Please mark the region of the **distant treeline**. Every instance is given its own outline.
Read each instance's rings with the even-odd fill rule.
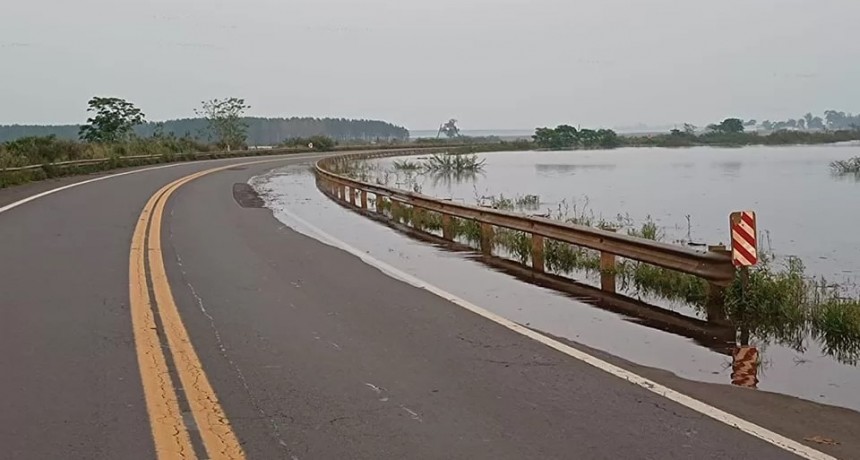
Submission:
[[[338,141],[361,140],[370,141],[378,139],[383,140],[406,140],[409,136],[408,129],[384,121],[325,118],[265,118],[249,117],[244,119],[248,126],[247,144],[252,145],[276,145],[293,138],[308,138],[316,136],[326,136]],[[205,142],[213,141],[212,135],[208,130],[208,122],[200,117],[159,122],[151,122],[135,127],[135,131],[139,137],[151,137],[157,134],[191,138]],[[0,127],[0,143],[33,136],[55,136],[59,139],[78,140],[79,125],[11,125]]]

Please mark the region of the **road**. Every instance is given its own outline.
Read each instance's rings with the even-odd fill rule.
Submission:
[[[56,192],[0,213],[0,370],[0,459],[118,459],[191,458],[330,459],[351,458],[575,459],[797,458],[787,450],[625,380],[432,293],[392,277],[342,249],[326,245],[284,227],[252,199],[236,201],[249,178],[279,165],[310,161],[306,155],[238,166],[239,160],[173,165],[102,180]],[[0,192],[0,208],[27,194],[14,190]],[[169,186],[172,182],[215,167],[227,168]],[[34,194],[54,185],[31,185]]]

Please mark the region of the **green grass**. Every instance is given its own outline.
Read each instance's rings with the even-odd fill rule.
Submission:
[[[762,251],[760,265],[750,269],[746,287],[739,274],[724,293],[724,306],[726,315],[735,326],[762,341],[779,343],[799,351],[804,351],[806,338],[811,336],[822,343],[826,353],[841,362],[854,365],[860,358],[860,299],[846,294],[840,286],[829,284],[824,279],[813,280],[806,274],[802,262],[796,258],[789,258],[780,266],[776,266],[772,256]],[[701,278],[636,261],[622,259],[617,262],[615,273],[621,290],[686,303],[704,314],[709,300],[709,284]],[[552,240],[546,240],[544,251],[546,269],[560,274],[601,273],[599,252]],[[494,244],[516,260],[526,265],[531,253],[531,235],[520,232],[497,228]],[[664,236],[662,229],[649,218],[640,227],[627,230],[629,235],[661,242]],[[564,220],[597,225],[606,223],[581,214],[564,216]]]
[[[498,227],[494,228],[494,240],[493,242],[494,248],[501,249],[507,252],[516,260],[524,265],[528,265],[531,259],[532,243],[532,235],[529,233]]]
[[[462,173],[465,172],[477,172],[482,170],[486,160],[479,159],[476,154],[439,153],[440,154],[434,154],[427,159],[424,165],[424,170],[432,172]]]

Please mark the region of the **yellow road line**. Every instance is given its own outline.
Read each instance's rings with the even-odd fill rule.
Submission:
[[[157,332],[146,280],[144,252],[146,231],[151,213],[161,190],[149,200],[141,214],[133,234],[130,255],[129,277],[130,283],[130,309],[137,357],[157,459],[172,459],[195,458],[194,452],[178,404],[175,390],[172,384]]]
[[[216,460],[244,460],[245,454],[211,386],[182,321],[170,288],[165,269],[161,244],[161,231],[164,209],[169,198],[178,188],[200,177],[230,168],[285,160],[281,158],[232,164],[203,171],[181,178],[163,187],[151,197],[142,210],[132,237],[129,271],[130,293],[130,306],[136,351],[156,453],[158,460],[197,459],[178,404],[177,392],[171,381],[154,319],[153,303],[147,284],[145,245],[148,241],[149,276],[151,280],[159,315],[180,380],[209,459]]]
[[[209,458],[213,460],[228,459],[244,459],[245,455],[237,438],[231,427],[194,349],[180,316],[169,285],[163,261],[161,242],[161,230],[164,207],[171,194],[179,187],[200,176],[191,176],[172,185],[157,202],[152,218],[149,236],[149,254],[150,274],[159,313],[173,358],[192,413],[199,430]]]

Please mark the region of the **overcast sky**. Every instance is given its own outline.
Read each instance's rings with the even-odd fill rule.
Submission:
[[[82,123],[87,101],[92,95],[119,96],[135,103],[153,120],[191,116],[202,99],[233,96],[244,97],[258,116],[335,116],[385,119],[415,129],[436,127],[444,118],[457,117],[463,129],[524,128],[562,123],[616,127],[642,122],[657,126],[688,121],[702,124],[726,116],[784,119],[831,108],[860,112],[860,0],[156,0],[0,0],[0,123]]]

